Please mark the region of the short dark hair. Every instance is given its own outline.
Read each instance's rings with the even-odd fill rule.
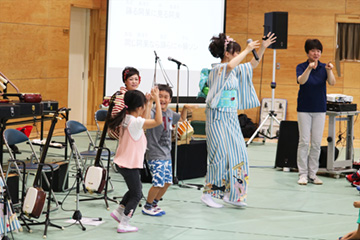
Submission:
[[[226,50],[225,47],[225,41],[227,37],[224,33],[220,33],[219,36],[213,36],[210,41],[211,41],[208,48],[210,52],[215,58],[219,58],[223,59],[225,55],[225,51],[227,51],[232,54],[236,53],[234,52],[239,52],[241,51],[241,47],[240,46],[237,42],[233,41],[230,41],[226,46]]]
[[[172,90],[169,85],[163,84],[159,84],[158,86],[157,84],[159,91],[165,91],[169,93],[171,99],[173,94]]]
[[[323,47],[321,43],[318,39],[307,39],[305,43],[305,50],[308,55],[309,51],[313,49],[317,49],[321,51],[321,52],[323,51]]]
[[[134,75],[138,75],[140,78],[139,72],[136,68],[132,67],[125,67],[122,73],[122,77],[124,84],[126,80],[130,77]]]

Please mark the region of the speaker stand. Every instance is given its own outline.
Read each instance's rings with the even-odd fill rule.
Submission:
[[[271,105],[270,111],[264,120],[259,126],[250,139],[246,142],[246,147],[250,144],[260,131],[264,124],[269,120],[270,124],[266,134],[260,133],[264,136],[263,143],[265,143],[266,139],[267,138],[272,139],[277,138],[277,137],[276,133],[274,137],[273,132],[273,121],[276,121],[280,126],[280,121],[276,118],[276,114],[274,110],[274,104],[275,92],[276,84],[275,80],[276,62],[276,49],[273,49],[273,72],[271,85],[270,85],[272,90]]]

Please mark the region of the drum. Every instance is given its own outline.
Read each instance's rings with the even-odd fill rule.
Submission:
[[[186,121],[180,122],[178,124],[177,136],[179,140],[185,140],[187,138],[191,138],[192,134],[193,136],[194,131],[193,127],[190,124],[188,120],[184,120]]]
[[[42,98],[41,94],[37,93],[27,93],[23,94],[23,96],[24,102],[29,103],[36,103],[41,102]]]

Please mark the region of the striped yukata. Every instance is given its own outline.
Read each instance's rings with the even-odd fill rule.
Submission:
[[[256,107],[260,105],[252,81],[253,70],[250,63],[241,64],[236,67],[228,74],[226,74],[227,63],[222,63],[214,66],[209,75],[208,83],[209,91],[206,101],[206,129],[208,156],[208,166],[206,178],[207,185],[212,184],[222,190],[217,190],[211,191],[212,196],[219,198],[223,197],[224,192],[230,192],[229,200],[234,202],[246,200],[246,196],[248,184],[248,176],[249,172],[248,159],[245,142],[242,134],[237,114],[237,110],[247,109]]]

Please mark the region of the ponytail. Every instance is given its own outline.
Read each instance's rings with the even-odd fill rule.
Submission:
[[[120,127],[125,118],[126,114],[126,109],[125,107],[113,117],[109,120],[109,125],[108,125],[111,130],[115,130],[119,125]]]
[[[121,126],[125,118],[127,112],[130,114],[135,111],[140,107],[144,107],[147,101],[145,96],[141,91],[135,90],[130,90],[125,93],[124,98],[124,108],[112,118],[109,121],[109,125],[108,125],[111,130],[115,130],[117,127]]]

